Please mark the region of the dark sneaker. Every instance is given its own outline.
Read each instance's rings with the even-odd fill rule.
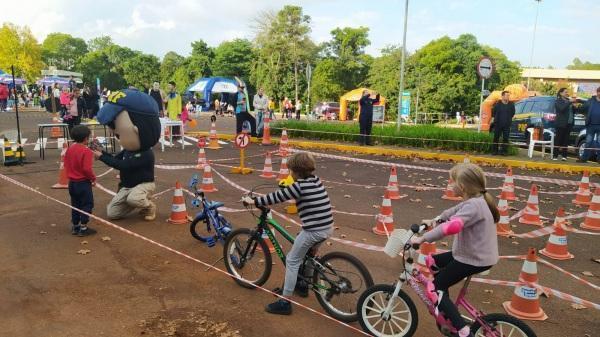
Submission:
[[[285,315],[290,315],[292,312],[292,307],[290,302],[286,300],[282,299],[280,299],[266,306],[265,311],[272,314]]]
[[[72,227],[71,234],[74,235],[78,235],[80,229],[80,225],[72,225]]]
[[[80,237],[91,235],[95,234],[96,232],[95,230],[91,228],[84,225],[83,224],[80,228],[78,233],[76,234]]]
[[[294,293],[303,298],[305,298],[309,296],[309,288],[306,282],[299,280],[296,285],[295,290],[294,288]]]

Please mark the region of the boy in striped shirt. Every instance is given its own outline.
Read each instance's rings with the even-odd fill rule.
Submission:
[[[253,200],[243,200],[246,202],[253,203],[257,206],[271,205],[295,199],[302,225],[302,230],[297,236],[291,249],[286,257],[286,269],[283,296],[289,298],[293,293],[295,289],[305,297],[309,294],[306,286],[302,289],[296,289],[298,273],[300,267],[306,254],[314,245],[324,241],[331,236],[333,229],[333,220],[330,199],[320,179],[313,174],[316,165],[313,156],[304,152],[299,152],[290,157],[288,165],[295,182],[289,186]],[[292,312],[291,303],[285,299],[281,299],[266,306],[266,311],[273,314],[288,315]]]

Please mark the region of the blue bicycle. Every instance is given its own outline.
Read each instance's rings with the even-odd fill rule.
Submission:
[[[190,226],[190,234],[196,239],[207,244],[209,247],[213,247],[219,241],[223,243],[232,229],[231,225],[217,210],[225,204],[221,202],[210,201],[206,199],[203,192],[198,190],[197,186],[199,182],[199,177],[195,174],[191,179],[189,185],[190,190],[194,193],[194,198],[191,203],[194,207],[198,207],[202,206],[202,211],[196,214]]]

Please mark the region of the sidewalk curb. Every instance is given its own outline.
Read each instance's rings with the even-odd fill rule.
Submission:
[[[593,174],[600,174],[600,165],[594,166],[590,166],[550,163],[541,161],[533,161],[510,159],[506,157],[496,158],[492,158],[474,155],[467,155],[428,152],[414,149],[410,149],[374,147],[369,147],[354,145],[349,145],[300,140],[288,140],[289,144],[299,148],[325,150],[333,150],[343,152],[349,152],[370,155],[389,156],[396,157],[443,161],[461,163],[467,157],[471,163],[526,169],[532,169],[546,171],[556,171],[568,173],[581,173],[584,171],[588,171]],[[217,138],[225,140],[233,140],[235,135],[225,134],[217,134]],[[188,134],[194,136],[208,136],[209,132],[189,132]],[[251,142],[256,143],[260,142],[258,138],[252,137]],[[276,138],[271,138],[274,144],[280,141]]]

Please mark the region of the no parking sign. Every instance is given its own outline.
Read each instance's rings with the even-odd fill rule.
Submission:
[[[234,141],[236,147],[242,149],[246,148],[249,144],[250,142],[250,138],[248,134],[243,132],[238,134],[237,134]]]

